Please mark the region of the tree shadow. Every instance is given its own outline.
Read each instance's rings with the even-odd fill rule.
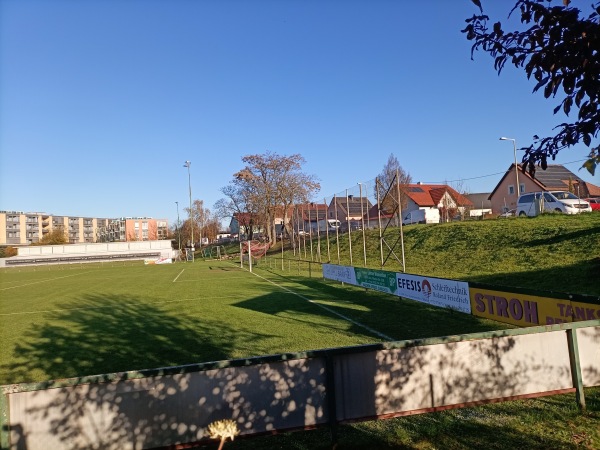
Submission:
[[[588,229],[568,232],[566,233],[556,229],[557,234],[534,240],[521,244],[522,246],[529,247],[545,246],[558,244],[567,242],[574,245],[584,245],[590,242],[590,236],[597,235],[600,241],[600,226],[596,226]],[[580,243],[576,242],[580,237],[585,239]]]
[[[512,360],[519,348],[511,336],[499,336],[489,346],[480,340],[444,343],[438,350],[435,346],[418,346],[418,342],[399,348],[376,344],[363,352],[353,348],[329,360],[323,351],[307,358],[279,355],[223,362],[233,350],[232,343],[241,336],[238,331],[186,318],[185,313],[175,316],[134,297],[105,298],[90,295],[49,314],[48,323],[42,326],[32,325],[15,350],[15,361],[2,368],[20,381],[33,373],[42,373],[46,378],[81,377],[76,380],[43,383],[37,391],[11,393],[11,402],[23,408],[11,409],[11,424],[14,440],[22,448],[142,448],[163,447],[199,441],[206,438],[206,426],[214,420],[233,419],[244,434],[266,433],[293,428],[314,427],[327,424],[334,404],[340,421],[391,414],[399,410],[418,410],[467,401],[478,401],[490,392],[504,396],[521,394],[520,388],[534,378],[560,371],[562,366],[541,361],[532,369]],[[356,312],[355,319],[377,324],[385,318],[373,316],[367,305],[374,301],[388,301],[390,320],[398,320],[404,313],[413,323],[409,308],[418,308],[430,333],[439,335],[439,328],[432,328],[432,323],[470,316],[432,307],[431,314],[423,314],[422,304],[415,302],[406,303],[380,293],[366,294],[357,288],[350,300],[360,299],[365,308]],[[237,306],[266,314],[277,314],[286,310],[296,314],[331,315],[301,298],[283,302],[276,293],[239,302]],[[307,293],[325,290],[343,302],[336,309],[346,312],[344,288],[308,280],[304,286]],[[150,370],[137,374],[119,371],[180,365],[186,366]],[[336,395],[335,402],[325,395],[335,379]],[[82,377],[92,372],[114,373],[104,377]],[[475,360],[464,359],[466,353],[477,355]],[[203,360],[216,362],[195,365]],[[251,339],[257,337],[247,334],[241,337]]]
[[[279,357],[261,358],[262,364],[253,364],[252,360],[222,361],[232,353],[232,345],[241,336],[237,330],[203,324],[199,320],[191,321],[184,315],[174,316],[135,297],[106,298],[88,296],[78,300],[76,308],[70,303],[48,314],[47,324],[31,326],[15,349],[13,358],[1,368],[13,382],[22,382],[33,378],[55,380],[36,384],[33,391],[11,392],[11,440],[19,449],[32,448],[152,448],[199,441],[207,437],[206,425],[216,420],[233,418],[244,433],[270,432],[291,423],[293,427],[314,426],[326,419],[326,406],[323,401],[325,381],[323,367],[303,360],[281,361]]]
[[[8,383],[26,382],[35,379],[52,379],[153,368],[224,359],[231,353],[231,338],[228,330],[215,330],[200,321],[168,314],[162,309],[135,297],[127,296],[108,297],[89,295],[78,299],[76,306],[72,303],[62,304],[56,311],[45,314],[46,324],[39,326],[34,324],[21,338],[15,349],[11,363],[2,364],[0,370],[7,373]]]
[[[600,265],[600,257],[588,259],[571,264],[565,264],[558,267],[536,268],[534,276],[532,271],[516,271],[467,277],[468,281],[497,286],[498,290],[509,287],[533,289],[538,292],[545,291],[550,295],[554,292],[558,293],[581,294],[593,296],[600,300]],[[573,282],[572,288],[568,289],[569,281]],[[566,292],[565,285],[569,291]]]
[[[318,304],[324,304],[332,311],[358,323],[350,323],[350,331],[357,334],[366,334],[381,339],[380,335],[373,335],[367,328],[376,330],[396,340],[417,339],[450,335],[482,332],[508,328],[512,326],[489,320],[485,320],[447,308],[441,308],[389,294],[321,279],[308,279],[304,277],[284,274],[280,272],[264,269],[273,278],[295,284],[294,291],[303,297],[295,301],[285,302],[264,303],[253,299],[238,303],[237,306],[268,314],[278,314],[285,310],[315,308],[306,300],[310,300]],[[322,309],[318,314],[336,316]],[[366,329],[357,324],[365,325]]]

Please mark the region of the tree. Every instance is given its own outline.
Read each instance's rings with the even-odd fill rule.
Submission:
[[[269,152],[264,154],[248,155],[241,159],[247,165],[234,175],[232,195],[230,199],[239,199],[238,205],[246,208],[245,212],[250,213],[252,217],[257,217],[266,231],[269,241],[273,242],[276,233],[274,219],[277,208],[282,208],[284,217],[284,223],[287,223],[287,215],[289,207],[294,204],[307,202],[311,196],[320,190],[320,185],[314,176],[303,173],[302,166],[305,162],[304,158],[298,154],[287,156]]]
[[[384,210],[391,212],[395,209],[398,203],[395,175],[398,175],[398,182],[400,186],[400,195],[402,208],[406,209],[408,200],[407,196],[402,193],[404,187],[412,182],[411,174],[403,169],[393,152],[389,157],[381,172],[378,177],[379,184],[377,186],[378,194]]]
[[[508,16],[518,10],[521,22],[529,27],[523,31],[504,31],[501,22],[494,23],[492,27],[488,26],[489,17],[483,14],[483,9],[479,0],[471,0],[479,7],[481,14],[466,20],[467,25],[463,32],[468,40],[472,41],[471,58],[477,49],[489,53],[494,59],[494,66],[499,75],[507,62],[525,71],[529,80],[532,76],[537,83],[532,92],[543,89],[544,98],[559,97],[559,103],[554,110],[554,115],[562,110],[568,117],[572,109],[577,110],[577,118],[569,123],[565,122],[555,126],[556,135],[541,138],[535,135],[530,146],[524,148],[523,167],[534,176],[536,164],[545,170],[548,158],[554,159],[561,150],[583,142],[590,150],[588,159],[583,166],[593,175],[600,160],[599,146],[591,147],[600,129],[600,76],[600,2],[592,3],[588,17],[580,17],[581,10],[570,6],[570,0],[562,0],[563,6],[551,6],[552,0],[518,0]]]
[[[214,231],[214,220],[210,209],[204,207],[203,200],[195,199],[192,204],[191,225],[190,227],[190,207],[184,209],[188,217],[188,220],[184,222],[182,229],[180,230],[182,237],[185,236],[185,242],[191,239],[192,226],[193,226],[194,236],[202,246],[202,239],[206,238],[210,241],[216,239],[216,235],[218,231],[218,225],[216,226],[217,232]]]
[[[259,225],[257,219],[258,217],[256,213],[250,214],[246,211],[253,211],[257,209],[252,206],[249,192],[244,190],[242,181],[235,178],[230,184],[222,188],[221,192],[226,195],[226,198],[221,198],[215,203],[214,207],[217,212],[217,216],[221,219],[237,217],[239,226],[239,233],[250,237],[251,238]]]
[[[68,244],[69,242],[67,233],[63,226],[57,226],[51,231],[44,235],[40,241],[39,241],[38,245],[57,245]]]

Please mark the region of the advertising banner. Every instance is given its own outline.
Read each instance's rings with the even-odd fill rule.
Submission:
[[[353,267],[330,264],[323,264],[322,266],[324,278],[347,283],[349,284],[356,285],[357,283],[354,269]]]
[[[384,292],[433,305],[438,307],[451,308],[464,313],[471,313],[471,307],[468,283],[464,282],[451,280],[378,270],[329,264],[323,264],[323,274],[324,278],[338,281]]]
[[[396,294],[396,273],[379,270],[359,268],[354,268],[356,276],[356,281],[359,286],[384,292],[394,294]]]
[[[148,265],[161,264],[168,264],[172,263],[172,259],[170,258],[160,258],[156,259],[146,259],[144,260],[144,264]]]
[[[397,295],[406,298],[430,304],[436,306],[450,308],[466,313],[471,313],[471,305],[469,297],[469,288],[467,282],[442,279],[402,273],[397,273]]]
[[[600,305],[575,302],[553,298],[470,287],[470,296],[473,314],[477,316],[524,327],[540,325],[546,325],[585,320],[600,320]]]

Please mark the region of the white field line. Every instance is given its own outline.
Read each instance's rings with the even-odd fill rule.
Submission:
[[[89,273],[91,273],[91,271],[87,271],[89,272],[85,272],[77,274],[69,275],[61,277],[56,278],[46,279],[34,282],[24,284],[16,286],[7,287],[0,289],[0,291],[1,291],[18,288],[46,282],[49,282],[61,279],[77,276]]]
[[[253,272],[252,272],[255,276],[264,280],[278,287],[311,303],[343,319],[376,335],[386,340],[390,341],[394,341],[395,339],[375,330],[348,317],[328,307],[314,301],[300,294],[295,292],[288,288],[280,285],[272,281]]]
[[[75,311],[105,309],[107,308],[114,309],[115,305],[104,305],[102,306],[96,306],[82,307],[46,310],[27,311],[11,313],[0,313],[0,317],[9,316],[38,314],[49,313],[57,313]],[[150,305],[157,305],[190,301],[196,301],[201,297],[193,297],[174,300],[164,300],[146,303]],[[247,299],[245,297],[241,297],[238,295],[228,296],[210,297],[216,299],[225,299],[238,298],[241,300]],[[133,305],[137,305],[137,303],[124,303],[120,305],[125,307]]]
[[[186,283],[201,282],[207,279],[208,278],[201,278],[203,279],[184,280],[178,283]],[[223,278],[226,278],[227,281],[234,279],[247,279],[247,277],[231,277],[223,274]],[[178,279],[185,270],[186,269],[182,269],[182,270],[175,278],[172,282],[174,283],[179,281],[178,280]],[[214,280],[215,279],[214,274],[210,274],[212,275],[209,279]]]
[[[210,279],[212,281],[219,280],[219,278],[211,277],[202,277],[204,278],[190,279],[179,281],[176,282],[181,283],[192,283],[203,282]],[[249,278],[245,277],[231,277],[223,276],[222,278],[227,281],[237,279],[243,279],[247,280]]]
[[[175,283],[179,277],[185,270],[186,269],[182,269],[181,271],[175,278],[172,282]]]

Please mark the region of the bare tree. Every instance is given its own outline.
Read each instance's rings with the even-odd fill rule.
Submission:
[[[305,162],[304,158],[298,154],[286,156],[268,152],[266,154],[248,155],[241,159],[247,165],[234,175],[235,179],[232,183],[239,189],[238,196],[244,199],[247,212],[256,215],[261,221],[270,242],[274,242],[275,230],[275,212],[278,207],[283,208],[284,220],[287,220],[287,214],[290,204],[307,201],[310,196],[318,192],[320,185],[314,176],[308,175],[302,172],[302,166]]]
[[[212,215],[210,209],[204,208],[204,204],[203,200],[195,199],[192,204],[192,224],[189,223],[189,219],[185,221],[181,231],[182,235],[188,240],[190,239],[192,227],[194,231],[194,236],[197,236],[202,246],[202,239],[207,237],[210,239],[210,233],[206,233],[207,225],[212,219]],[[189,217],[190,215],[190,208],[184,208]],[[216,233],[214,237],[216,239]]]
[[[378,177],[379,183],[377,187],[379,196],[383,200],[381,209],[388,211],[393,211],[398,203],[397,189],[393,188],[387,191],[390,186],[395,180],[397,173],[398,175],[398,182],[400,186],[400,190],[401,204],[403,209],[406,209],[408,202],[408,197],[403,193],[406,186],[412,182],[411,174],[403,169],[395,155],[392,153],[389,157],[381,172]]]
[[[248,236],[252,236],[258,224],[256,220],[257,215],[248,213],[257,209],[252,205],[250,193],[245,190],[245,186],[243,181],[236,178],[229,183],[230,184],[222,188],[221,191],[226,197],[218,200],[214,205],[217,215],[220,219],[237,217],[239,226],[240,234],[242,231]]]

